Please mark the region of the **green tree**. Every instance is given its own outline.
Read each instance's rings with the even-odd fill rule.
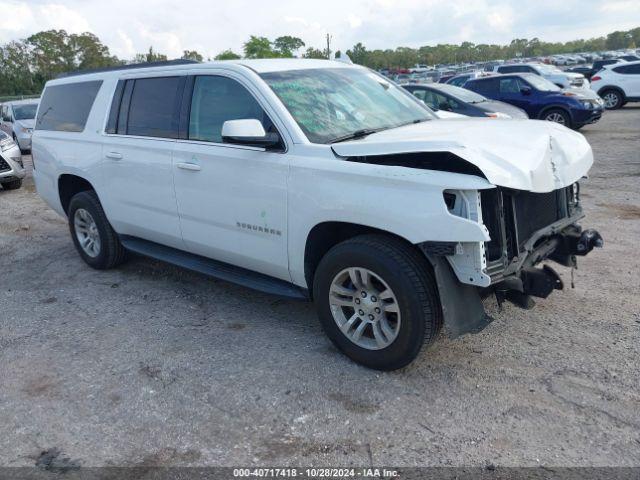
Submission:
[[[215,56],[215,60],[232,60],[239,59],[242,57],[241,56],[235,53],[230,49],[227,49]]]
[[[368,52],[363,44],[360,42],[353,46],[351,50],[347,50],[347,54],[354,64],[365,64],[367,60],[367,56]]]
[[[293,57],[296,52],[301,48],[305,46],[305,44],[300,38],[286,35],[286,36],[277,37],[273,43],[273,48],[278,55],[282,57]]]
[[[326,59],[326,53],[322,51],[313,47],[308,47],[304,54],[303,55],[304,58],[317,59]]]
[[[167,61],[168,57],[164,54],[160,54],[154,51],[151,45],[147,53],[142,53],[136,54],[133,60],[133,63],[147,63],[163,61]]]
[[[244,45],[244,56],[249,59],[264,58],[272,58],[278,55],[273,51],[271,41],[265,37],[258,37],[252,35],[248,41]]]
[[[203,57],[201,54],[194,50],[184,50],[181,59],[189,60],[193,60],[198,62],[202,62],[203,61]]]

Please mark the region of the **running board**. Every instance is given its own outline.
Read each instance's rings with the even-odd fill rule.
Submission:
[[[119,237],[122,244],[127,250],[190,270],[195,271],[214,278],[226,281],[266,293],[288,298],[308,300],[309,296],[306,290],[298,287],[291,283],[249,270],[204,257],[179,250],[135,237],[122,235]]]

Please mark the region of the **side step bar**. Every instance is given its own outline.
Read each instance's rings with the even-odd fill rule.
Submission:
[[[123,246],[128,250],[141,255],[165,262],[212,277],[266,293],[293,299],[308,300],[309,296],[307,291],[291,283],[249,270],[183,251],[131,236],[120,235],[120,240]]]

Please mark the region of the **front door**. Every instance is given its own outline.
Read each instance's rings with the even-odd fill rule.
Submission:
[[[256,98],[257,92],[250,92],[240,78],[218,75],[204,75],[194,77],[187,138],[176,143],[173,158],[173,172],[177,202],[184,242],[188,251],[289,281],[287,250],[287,191],[288,161],[281,149],[270,151],[260,148],[222,143],[221,135],[222,125],[226,120],[245,119],[259,119],[268,133],[276,128]]]
[[[530,112],[531,97],[535,92],[525,82],[515,77],[499,78],[499,100],[513,105]],[[527,87],[530,89],[528,94],[523,91],[523,87]]]

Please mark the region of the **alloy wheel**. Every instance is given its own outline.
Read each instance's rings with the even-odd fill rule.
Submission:
[[[96,222],[90,213],[86,209],[80,208],[75,211],[74,218],[74,230],[78,241],[83,251],[89,256],[93,258],[97,257],[100,253],[101,243],[100,236]]]
[[[401,321],[400,310],[396,295],[388,285],[380,276],[365,268],[357,267],[352,267],[343,270],[336,275],[331,284],[329,294],[329,301],[332,314],[335,321],[341,331],[350,341],[363,348],[370,350],[378,350],[388,347],[397,337],[400,329]]]
[[[609,92],[605,94],[603,98],[605,106],[608,109],[616,107],[619,101],[619,99],[618,95],[614,92]]]
[[[552,112],[554,113],[551,113],[545,117],[545,120],[565,125],[566,123],[565,117],[560,113],[556,112]]]

